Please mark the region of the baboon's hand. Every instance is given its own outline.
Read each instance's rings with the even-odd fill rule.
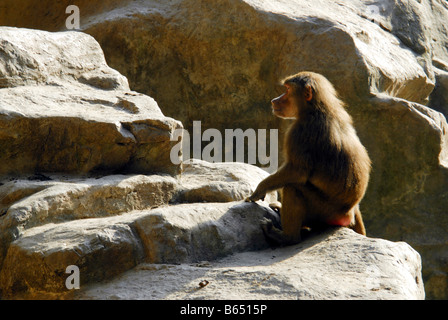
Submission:
[[[264,200],[266,194],[264,193],[257,192],[257,189],[251,196],[246,198],[245,201],[248,202],[254,202],[261,199],[262,200]]]

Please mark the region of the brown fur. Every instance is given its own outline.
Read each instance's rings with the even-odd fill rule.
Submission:
[[[284,245],[301,241],[300,233],[303,226],[311,226],[321,223],[347,226],[359,233],[365,235],[365,230],[358,204],[363,197],[368,183],[371,163],[367,152],[361,143],[353,127],[351,118],[344,108],[344,104],[338,97],[331,83],[320,74],[309,72],[302,72],[287,78],[282,82],[288,91],[272,101],[273,113],[278,117],[296,119],[289,129],[284,142],[285,162],[276,172],[260,182],[256,190],[246,201],[256,201],[264,198],[266,192],[282,188],[281,221],[282,230],[276,229],[270,221],[264,221],[263,228],[267,236]]]

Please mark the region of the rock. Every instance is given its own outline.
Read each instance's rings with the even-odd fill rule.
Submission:
[[[66,20],[70,15],[66,10],[69,5],[63,2],[52,2],[50,1],[42,3],[44,6],[38,6],[31,0],[20,0],[20,5],[18,8],[16,0],[5,0],[1,3],[4,5],[3,10],[0,11],[0,19],[2,25],[15,26],[19,26],[24,28],[43,29],[51,31],[58,31],[66,27]],[[81,18],[82,20],[86,12],[93,13],[104,12],[112,9],[118,6],[127,0],[104,0],[99,3],[93,3],[87,0],[81,0],[76,3],[80,10]]]
[[[363,237],[345,228],[339,228],[311,238],[298,245],[281,248],[239,253],[209,263],[185,264],[154,264],[142,263],[133,269],[114,279],[103,283],[87,286],[76,292],[74,298],[79,299],[159,299],[241,300],[302,299],[326,300],[328,299],[349,300],[386,299],[390,300],[413,299],[424,299],[425,295],[421,275],[419,254],[405,243]],[[208,281],[207,285],[201,288],[198,284],[204,280]]]
[[[242,100],[249,90],[241,85],[254,86],[248,80],[273,73],[268,82],[253,88],[260,97],[263,89],[272,90],[272,84],[277,81],[293,58],[293,52],[300,49],[294,39],[301,38],[303,46],[302,56],[317,45],[321,56],[318,63],[311,58],[301,62],[310,68],[319,67],[342,78],[341,73],[348,75],[348,67],[365,80],[371,76],[371,88],[389,92],[399,97],[413,96],[419,99],[426,99],[431,90],[433,77],[426,59],[433,49],[440,59],[446,59],[446,30],[442,22],[446,16],[446,10],[440,1],[423,1],[417,4],[401,1],[396,2],[386,1],[372,5],[364,2],[343,1],[336,4],[329,0],[297,2],[240,1],[232,0],[219,4],[205,0],[200,7],[196,1],[177,1],[173,2],[108,0],[101,7],[82,2],[78,4],[82,15],[81,28],[99,39],[113,65],[126,74],[138,91],[149,93],[160,101],[164,100],[150,93],[158,91],[154,86],[147,86],[145,80],[150,80],[152,84],[162,87],[160,82],[153,79],[167,78],[175,96],[190,94],[190,101],[165,97],[193,107],[192,94],[198,95],[195,99],[209,105],[232,101],[221,91],[234,89],[233,99],[239,107],[244,104]],[[52,30],[65,29],[66,14],[62,4],[48,4],[53,10],[40,15],[29,1],[24,0],[19,11],[6,3],[1,17],[5,24]],[[194,121],[207,108],[201,103],[195,103],[202,108],[190,109]],[[179,112],[175,103],[161,103],[164,112]],[[351,56],[362,55],[362,59],[354,58],[360,64],[334,63],[346,60],[351,50]],[[235,61],[245,61],[247,67],[238,74],[233,71],[239,66]],[[404,48],[399,47],[400,42],[417,52],[417,59]],[[206,82],[212,77],[223,77],[211,83],[222,83],[215,88]],[[308,38],[320,36],[322,41],[313,44]],[[220,97],[210,101],[209,97],[211,90]],[[339,88],[350,88],[349,81],[339,84]],[[208,49],[212,49],[215,55],[205,57]],[[151,77],[150,70],[158,73],[162,77]],[[187,69],[177,69],[177,63],[183,63]],[[241,29],[239,33],[228,33],[233,28]],[[133,28],[132,36],[125,32],[126,28]],[[224,72],[207,72],[215,67]],[[188,92],[177,92],[179,88],[189,89]],[[172,78],[184,80],[177,84]],[[209,61],[197,67],[199,61]],[[278,31],[276,38],[268,37]],[[417,14],[420,19],[410,19]],[[119,56],[127,56],[126,62]],[[163,85],[165,92],[170,86]],[[125,41],[128,46],[119,46]],[[431,80],[426,79],[426,70]],[[198,91],[201,86],[206,92]],[[296,61],[292,67],[299,67]],[[419,87],[420,82],[428,84]],[[157,29],[165,32],[154,33]],[[202,28],[196,28],[198,22]]]
[[[86,173],[96,171],[110,172],[123,171],[144,173],[157,172],[176,174],[180,173],[180,166],[172,163],[169,156],[174,142],[170,140],[175,129],[183,128],[178,121],[164,116],[152,98],[129,90],[126,78],[107,66],[101,49],[96,41],[86,34],[75,32],[51,33],[40,31],[1,27],[0,32],[0,49],[4,57],[0,63],[0,142],[2,150],[0,157],[0,176],[47,172]]]
[[[374,164],[368,191],[361,204],[361,208],[366,226],[368,236],[380,237],[395,241],[404,241],[408,243],[421,254],[423,263],[423,276],[425,283],[427,299],[441,298],[448,294],[447,287],[443,281],[448,281],[448,275],[443,258],[447,253],[446,249],[448,232],[443,226],[448,224],[446,212],[448,205],[448,139],[447,135],[448,127],[445,119],[442,114],[421,105],[400,99],[379,95],[371,102],[371,110],[367,109],[360,115],[357,123],[364,128],[361,139],[369,146],[368,150]]]
[[[116,218],[112,219],[85,219],[56,224],[48,224],[25,231],[22,237],[11,244],[0,274],[0,287],[3,298],[19,297],[24,294],[44,294],[57,298],[57,293],[67,293],[66,280],[70,276],[66,272],[67,267],[74,265],[79,268],[82,278],[81,283],[97,282],[117,275],[133,267],[143,259],[142,247],[129,225],[125,224],[122,219]]]
[[[101,48],[92,37],[84,33],[70,32],[51,33],[32,30],[1,27],[1,50],[3,57],[0,66],[1,74],[0,83],[2,88],[10,88],[19,86],[40,84],[57,86],[60,81],[72,82],[77,81],[102,89],[108,89],[129,90],[127,78],[108,66]]]
[[[361,114],[357,114],[358,124],[364,128],[366,133],[360,133],[365,144],[369,146],[368,150],[373,162],[373,168],[388,167],[381,170],[373,170],[367,196],[372,202],[381,203],[386,206],[391,203],[398,203],[403,204],[403,199],[412,200],[411,198],[419,194],[428,194],[424,189],[432,186],[432,181],[448,173],[448,125],[445,118],[442,114],[422,105],[384,95],[378,95],[371,100],[371,110],[366,110]],[[362,204],[370,206],[367,200]],[[396,141],[401,141],[400,145],[396,145]],[[439,190],[440,194],[445,191]],[[413,132],[412,136],[408,132]]]
[[[45,225],[51,223],[59,223],[72,220],[105,217],[123,214],[130,211],[148,209],[168,204],[176,192],[177,183],[174,178],[155,175],[151,176],[122,176],[118,175],[95,179],[65,178],[66,181],[31,181],[21,180],[8,182],[0,186],[0,202],[1,206],[0,227],[0,268],[7,253],[10,243],[22,236],[24,231],[31,228]]]
[[[176,206],[172,206],[158,210],[154,210],[148,215],[139,218],[136,222],[136,229],[144,244],[147,251],[147,258],[149,262],[158,263],[180,263],[207,260],[213,260],[236,252],[266,248],[267,244],[260,226],[260,220],[264,217],[270,217],[270,208],[251,203],[241,203],[229,202],[225,203],[184,204]]]
[[[269,247],[258,222],[262,217],[269,216],[270,209],[253,203],[231,203],[180,204],[159,209],[130,212],[120,216],[76,220],[57,224],[48,223],[42,226],[31,228],[24,231],[20,238],[10,245],[0,273],[0,285],[2,296],[8,298],[27,296],[37,298],[41,295],[55,297],[63,297],[72,293],[65,287],[65,279],[69,276],[64,273],[68,266],[74,265],[79,268],[81,276],[81,285],[106,279],[131,268],[143,260],[155,263],[178,263],[199,261],[221,257],[237,252]]]
[[[0,267],[10,243],[19,238],[24,230],[42,225],[80,219],[105,217],[124,214],[131,211],[150,209],[174,203],[185,202],[230,202],[244,199],[254,191],[259,181],[269,174],[257,167],[242,163],[220,163],[213,164],[197,160],[186,161],[186,174],[176,178],[166,175],[116,175],[93,178],[76,176],[49,175],[44,181],[23,179],[4,182],[0,187]],[[212,191],[205,192],[211,183],[220,186]],[[268,203],[276,200],[276,192],[267,197]],[[212,175],[206,174],[213,171]]]
[[[183,199],[179,195],[186,192],[186,185],[196,185],[169,176],[121,175],[96,178],[63,177],[51,175],[30,177],[43,180],[21,180],[6,182],[0,189],[2,207],[10,209],[0,218],[2,227],[15,225],[15,239],[7,248],[0,274],[1,297],[11,299],[26,298],[77,299],[110,298],[108,283],[101,285],[100,281],[122,281],[119,274],[136,267],[124,276],[124,291],[116,291],[116,298],[182,299],[196,296],[188,288],[205,268],[193,267],[189,264],[214,265],[206,277],[210,283],[206,289],[219,285],[222,289],[203,296],[199,291],[197,297],[209,299],[223,299],[235,297],[271,299],[341,299],[345,298],[376,299],[423,299],[419,255],[404,243],[396,244],[384,240],[364,238],[347,229],[309,239],[297,246],[282,249],[262,251],[269,247],[260,228],[259,219],[272,214],[266,203],[247,203],[243,202],[170,204],[175,199]],[[241,181],[242,189],[236,195],[243,194],[250,178],[262,179],[264,171],[256,167],[252,174],[248,164],[208,164],[202,161],[193,160],[186,163],[187,172],[215,172],[214,178],[235,172],[233,179]],[[77,266],[80,272],[81,292],[66,289],[67,266]],[[164,276],[167,282],[151,291],[135,289],[133,272],[138,272],[139,284],[146,287],[146,281],[155,281],[154,277]],[[244,295],[230,288],[229,282],[241,290],[258,284]],[[181,278],[170,278],[161,270],[171,270]],[[316,276],[330,273],[331,277],[320,276],[319,286],[312,284]],[[356,284],[367,276],[373,275],[369,281]],[[355,284],[354,288],[343,286],[347,281]],[[363,261],[354,270],[353,261]],[[204,175],[196,183],[209,181]],[[171,283],[177,283],[177,291],[173,291]],[[179,289],[179,283],[187,285],[184,289]],[[1,234],[9,234],[4,228]],[[218,260],[227,256],[229,260]]]
[[[0,187],[0,203],[5,211],[2,226],[13,225],[13,221],[21,223],[24,228],[28,228],[47,223],[69,220],[118,215],[130,211],[148,209],[168,204],[174,196],[177,190],[177,180],[169,176],[157,175],[116,175],[97,178],[85,178],[67,177],[63,180],[37,181],[18,180],[7,182]]]
[[[195,1],[184,0],[173,2],[146,1],[142,2],[128,2],[108,13],[93,14],[84,20],[82,30],[94,36],[100,43],[112,66],[126,75],[135,89],[155,97],[164,112],[181,120],[185,127],[191,131],[192,120],[201,120],[204,128],[216,128],[220,130],[231,127],[255,128],[278,127],[278,122],[271,117],[268,103],[275,95],[274,87],[281,77],[301,70],[308,69],[322,73],[332,81],[343,98],[349,101],[363,99],[371,93],[384,92],[394,96],[418,102],[426,101],[434,86],[434,75],[422,68],[419,56],[399,45],[401,40],[362,15],[369,10],[365,3],[349,1],[337,4],[332,1],[292,1],[286,2],[230,0],[219,4],[213,1],[205,1],[200,5]],[[408,15],[399,13],[402,27]],[[131,35],[126,31],[130,28],[134,31]],[[319,60],[315,58],[315,53],[319,52]],[[229,119],[228,110],[234,115]]]
[[[196,159],[191,159],[183,163],[183,172],[179,181],[183,186],[184,191],[181,191],[180,198],[180,202],[226,202],[239,200],[243,200],[255,190],[259,182],[268,176],[267,172],[257,167],[243,163],[212,163]],[[272,192],[266,195],[265,202],[270,203],[277,201],[277,192]]]

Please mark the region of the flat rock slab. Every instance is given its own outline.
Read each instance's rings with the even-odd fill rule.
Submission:
[[[267,172],[259,168],[249,164],[243,163],[211,163],[206,161],[195,159],[190,159],[183,162],[183,172],[179,179],[180,187],[179,201],[184,202],[226,202],[238,200],[243,200],[255,190],[259,182],[268,176]],[[269,203],[277,201],[277,191],[266,193],[265,201]]]

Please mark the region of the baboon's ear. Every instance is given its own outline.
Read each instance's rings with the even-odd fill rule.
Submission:
[[[313,94],[312,89],[310,85],[305,85],[304,90],[304,96],[305,100],[309,102],[310,101],[312,100],[313,96]]]

